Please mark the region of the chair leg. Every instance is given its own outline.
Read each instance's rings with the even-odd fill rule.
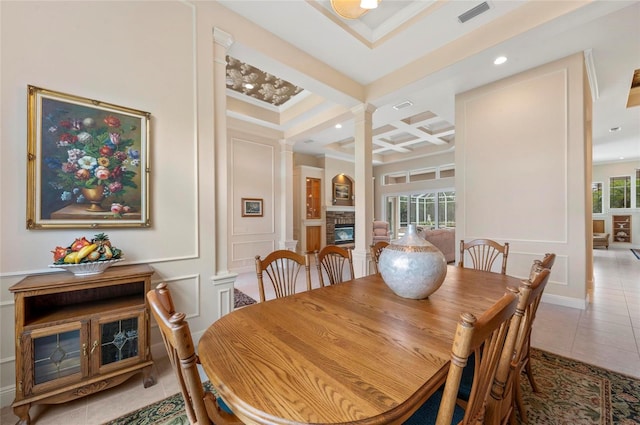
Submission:
[[[515,406],[512,406],[511,412],[508,419],[508,423],[511,425],[517,425],[518,423],[516,413],[517,406],[513,405]],[[515,400],[514,403],[515,405]]]
[[[527,423],[526,410],[524,404],[522,390],[521,385],[520,374],[514,374],[515,382],[514,381],[515,403],[517,408],[520,414],[521,422],[525,424]],[[514,409],[514,415],[515,413],[515,407]]]
[[[531,367],[531,362],[528,358],[525,364],[525,369],[527,377],[531,385],[532,389],[534,393],[538,393],[540,392],[536,383],[535,382],[533,374]]]

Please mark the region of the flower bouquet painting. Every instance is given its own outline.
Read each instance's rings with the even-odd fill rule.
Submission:
[[[28,112],[29,120],[28,207],[27,228],[34,229],[52,227],[116,227],[149,226],[149,213],[148,184],[149,175],[148,157],[149,113],[70,95],[29,86],[28,91]]]

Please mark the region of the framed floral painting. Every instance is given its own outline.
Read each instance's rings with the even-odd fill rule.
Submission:
[[[149,127],[150,113],[76,96],[30,86],[28,88],[27,229],[122,227],[150,227],[149,176]]]

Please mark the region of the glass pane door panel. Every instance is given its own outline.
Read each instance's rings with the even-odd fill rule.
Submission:
[[[80,330],[73,330],[35,338],[33,339],[34,359],[34,381],[36,385],[70,375],[81,372],[80,341]]]
[[[138,317],[133,317],[122,319],[100,325],[101,341],[101,365],[105,365],[138,356]]]

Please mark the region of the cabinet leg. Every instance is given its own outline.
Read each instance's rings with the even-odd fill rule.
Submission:
[[[148,367],[143,368],[142,372],[143,374],[143,384],[144,388],[147,388],[154,385],[156,382],[155,378],[152,373],[152,366],[148,366]]]
[[[24,404],[26,405],[16,406],[18,407],[13,407],[14,414],[20,418],[16,424],[17,425],[30,425],[30,419],[29,412],[31,405],[32,404]]]

